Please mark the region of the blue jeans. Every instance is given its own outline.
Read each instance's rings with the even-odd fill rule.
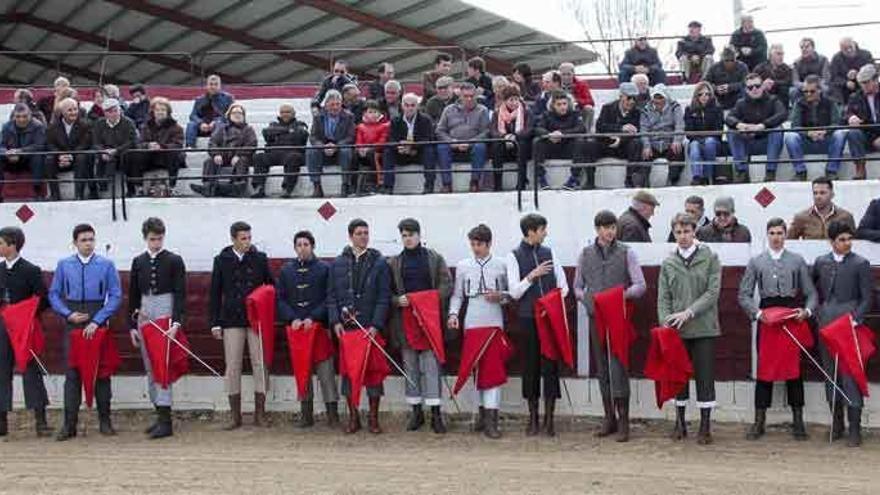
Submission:
[[[753,135],[745,135],[732,131],[728,135],[728,139],[735,168],[737,172],[746,172],[748,169],[748,161],[751,155],[764,153],[767,157],[766,171],[771,172],[775,172],[778,164],[778,160],[782,150],[784,140],[782,132],[775,132],[765,133],[757,136]]]
[[[352,169],[354,149],[350,148],[338,148],[336,153],[332,157],[327,157],[324,153],[324,149],[320,148],[308,148],[306,151],[306,164],[310,175],[309,179],[314,184],[320,184],[324,163],[337,163],[343,171],[348,171]]]
[[[443,143],[437,145],[437,153],[438,161],[442,183],[445,186],[452,186],[452,179],[451,169],[453,158],[453,152],[450,144]],[[471,143],[468,151],[471,161],[471,181],[480,181],[482,172],[486,161],[487,151],[486,143]]]
[[[837,132],[846,132],[846,140],[849,144],[849,148],[850,154],[853,159],[863,159],[869,150],[869,146],[873,150],[878,148],[873,144],[879,137],[875,135],[869,136],[867,132],[857,129],[850,129],[848,130],[841,130]]]
[[[435,145],[421,145],[417,147],[417,155],[401,155],[398,151],[396,146],[385,146],[383,153],[383,184],[387,187],[393,188],[396,181],[396,175],[394,172],[398,163],[402,165],[407,164],[418,163],[423,166],[426,186],[433,186],[434,182],[434,171],[436,160]]]
[[[691,163],[692,174],[693,178],[708,178],[713,176],[713,168],[720,145],[720,138],[714,137],[706,137],[704,138],[696,138],[688,142],[687,161]]]
[[[186,126],[185,133],[185,145],[188,147],[195,147],[196,141],[200,134],[200,125],[205,122],[199,121],[189,121]],[[216,127],[218,123],[222,122],[222,118],[218,118],[213,121]]]
[[[847,139],[847,130],[838,130],[819,141],[814,141],[810,139],[804,134],[796,132],[786,132],[784,135],[785,146],[789,156],[793,162],[794,170],[799,173],[807,171],[803,158],[805,154],[827,154],[828,158],[828,162],[826,166],[826,171],[835,173],[839,170],[840,162]]]

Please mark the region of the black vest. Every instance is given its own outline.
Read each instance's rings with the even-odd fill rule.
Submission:
[[[513,252],[519,267],[520,281],[541,263],[552,259],[552,251],[543,245],[532,246],[523,241]],[[556,272],[552,271],[536,280],[518,301],[518,315],[526,317],[534,316],[534,304],[537,299],[557,287]],[[512,285],[518,281],[510,281]]]
[[[815,107],[810,106],[804,99],[797,101],[801,111],[801,123],[802,127],[818,127],[838,124],[831,121],[832,115],[832,107],[833,103],[828,99],[823,96]]]

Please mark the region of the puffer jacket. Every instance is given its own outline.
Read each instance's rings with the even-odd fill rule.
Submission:
[[[681,143],[684,137],[681,133],[685,129],[684,118],[684,112],[680,104],[667,96],[663,109],[658,111],[653,103],[648,103],[641,113],[640,122],[640,132],[669,132],[674,131],[681,134],[660,136],[641,136],[642,146],[646,148],[651,146],[661,149],[666,149],[672,142]]]

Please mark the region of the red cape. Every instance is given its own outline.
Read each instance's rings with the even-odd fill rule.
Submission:
[[[248,321],[252,331],[257,332],[261,338],[263,350],[264,365],[267,371],[271,368],[274,354],[275,330],[275,313],[276,309],[275,288],[269,284],[264,284],[252,291],[245,300]]]
[[[861,325],[856,326],[849,314],[845,314],[824,327],[819,332],[820,337],[828,349],[831,356],[839,356],[840,371],[844,374],[851,376],[858,386],[863,396],[869,397],[868,382],[866,372],[866,365],[871,356],[876,352],[875,337],[872,331],[868,327]]]
[[[621,363],[625,369],[629,370],[630,358],[630,347],[636,339],[636,334],[632,324],[628,318],[634,313],[634,305],[626,302],[624,287],[620,285],[593,295],[594,301],[594,321],[599,342],[602,347],[606,347],[606,337],[610,338],[611,344],[611,352]]]
[[[177,344],[171,341],[163,332],[169,331],[171,324],[171,320],[168,316],[153,321],[159,328],[155,326],[150,322],[143,324],[140,328],[146,350],[150,361],[153,381],[163,388],[167,388],[181,377],[189,372],[189,354]],[[186,348],[192,349],[182,328],[177,329],[174,339]]]
[[[0,313],[4,321],[6,330],[15,356],[16,369],[19,373],[24,373],[30,361],[34,356],[42,353],[45,347],[45,339],[37,312],[39,307],[40,300],[39,296],[33,296],[25,300],[5,306]]]
[[[432,349],[440,364],[445,364],[446,360],[441,319],[441,311],[440,296],[438,290],[427,290],[406,294],[410,306],[402,308],[402,322],[407,342],[412,349],[421,351]]]
[[[780,307],[770,307],[762,310],[762,314],[766,321],[759,323],[760,333],[758,346],[757,380],[770,382],[797,379],[801,375],[800,364],[800,349],[788,334],[786,329],[808,350],[815,344],[808,322],[792,319],[795,309]]]
[[[534,312],[540,345],[541,355],[550,360],[557,361],[561,360],[570,368],[574,368],[573,353],[568,322],[561,289],[557,287],[535,301]]]
[[[361,330],[343,332],[340,342],[341,373],[350,380],[350,399],[353,404],[359,404],[362,386],[379,386],[391,372],[390,367],[382,352],[378,350],[369,338]],[[374,337],[377,343],[384,348],[386,343],[378,332]]]
[[[95,383],[98,378],[110,378],[122,362],[113,338],[106,327],[99,327],[91,339],[84,339],[82,329],[74,329],[69,332],[70,343],[69,352],[69,366],[79,372],[84,392],[87,407],[91,407],[93,402]]]
[[[693,368],[687,352],[677,330],[669,327],[659,327],[651,329],[651,341],[644,370],[646,377],[655,381],[655,395],[658,408],[662,408],[663,404],[674,397],[686,387],[693,373]]]
[[[513,348],[502,329],[498,327],[480,327],[465,329],[457,379],[453,389],[453,395],[457,394],[467,381],[470,374],[476,369],[476,390],[483,390],[500,386],[507,382],[506,362],[513,356]]]
[[[304,399],[307,394],[313,366],[333,356],[334,350],[332,342],[326,329],[319,323],[315,322],[308,327],[304,326],[299,330],[295,330],[289,325],[285,328],[288,344],[288,348],[292,366],[292,371],[296,382],[299,398]]]

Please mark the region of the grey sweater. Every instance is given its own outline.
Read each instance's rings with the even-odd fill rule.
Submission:
[[[443,141],[480,139],[488,137],[489,133],[490,118],[488,109],[484,106],[479,104],[468,112],[460,102],[448,106],[444,109],[436,128],[437,139]]]

